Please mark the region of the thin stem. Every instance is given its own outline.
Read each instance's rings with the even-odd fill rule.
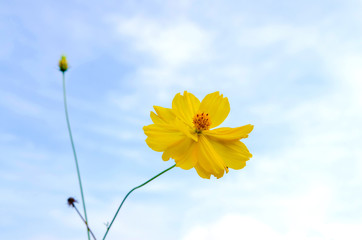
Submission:
[[[129,191],[125,197],[124,198],[119,207],[112,220],[110,224],[107,228],[107,230],[103,238],[103,240],[105,239],[112,225],[120,210],[123,204],[129,195],[135,190],[139,188],[140,188],[153,180],[166,172],[170,170],[176,166],[176,164],[158,174],[142,184],[136,187]]]
[[[96,240],[96,237],[95,236],[89,227],[89,226],[86,221],[81,214],[77,208],[73,203],[72,205],[77,212],[80,217],[85,224],[88,230],[91,234],[94,240]]]
[[[65,72],[63,72],[63,87],[64,105],[66,118],[68,130],[72,147],[77,172],[79,185],[82,199],[83,208],[84,212],[85,220],[87,224],[85,225],[88,225],[88,220],[87,218],[86,207],[83,192],[82,184],[80,174],[77,157],[75,148],[72,135],[69,118],[68,115],[67,105],[66,96],[65,77]],[[87,226],[87,230],[88,240],[90,240],[89,228]]]

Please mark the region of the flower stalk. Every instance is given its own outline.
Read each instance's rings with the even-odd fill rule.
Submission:
[[[66,120],[67,122],[67,126],[71,143],[74,157],[77,173],[80,190],[81,194],[82,202],[84,213],[86,225],[88,226],[88,222],[86,208],[84,197],[83,190],[80,173],[79,166],[76,153],[75,147],[72,135],[70,124],[67,107],[66,93],[65,78],[65,70],[60,67],[61,72],[62,70],[63,88],[64,104]],[[87,226],[87,230],[88,240],[90,240],[89,228]]]
[[[70,197],[69,199],[68,197],[68,205],[73,207],[76,211],[82,220],[85,224],[88,230],[91,234],[94,240],[96,240],[96,237],[95,236],[89,227],[87,222],[83,217],[77,208],[74,203],[77,202],[74,198]]]
[[[136,187],[129,191],[125,197],[124,198],[115,214],[111,222],[107,227],[106,233],[105,234],[103,238],[103,240],[105,239],[112,225],[120,210],[125,201],[130,194],[135,190],[142,187],[158,177],[163,174],[170,170],[176,166],[176,164],[174,164],[174,165],[167,169],[161,172],[147,181],[140,185]]]

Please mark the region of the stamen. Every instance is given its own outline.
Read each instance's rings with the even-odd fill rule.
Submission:
[[[196,114],[193,119],[193,122],[195,129],[196,132],[200,133],[204,130],[208,130],[210,128],[211,122],[210,117],[209,119],[209,115],[203,112],[200,114]]]

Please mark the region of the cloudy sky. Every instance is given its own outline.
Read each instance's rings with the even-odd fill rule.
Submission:
[[[241,171],[231,171],[221,179],[202,180],[193,169],[188,171],[176,168],[130,195],[106,239],[193,240],[215,239],[329,240],[362,239],[362,43],[362,2],[358,0],[338,1],[220,1],[160,1],[38,1],[0,1],[0,239],[55,240],[86,239],[86,232],[76,213],[65,204],[69,195],[81,200],[64,114],[61,77],[56,64],[62,53],[67,55],[70,66],[67,76],[68,106],[84,186],[89,222],[96,236],[100,239],[124,195],[132,188],[172,165],[172,161],[163,162],[160,153],[154,152],[146,145],[142,127],[151,123],[149,115],[153,105],[169,107],[175,94],[187,90],[201,99],[208,93],[219,91],[229,98],[231,112],[222,126],[234,127],[249,124],[255,125],[254,130],[244,142],[254,156]]]

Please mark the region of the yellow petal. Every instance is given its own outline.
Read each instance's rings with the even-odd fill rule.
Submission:
[[[246,146],[242,142],[238,141],[226,141],[228,142],[222,141],[223,142],[217,141],[209,140],[210,143],[218,154],[223,160],[225,163],[227,167],[234,169],[241,169],[246,165],[246,161],[248,161],[252,156],[252,155],[248,150]]]
[[[161,124],[165,123],[164,120],[161,119],[158,115],[151,111],[150,114],[151,119],[153,122],[153,123],[157,124]]]
[[[166,161],[172,158],[176,161],[176,166],[186,170],[188,170],[195,166],[197,160],[194,152],[194,148],[195,142],[191,139],[187,137],[184,137],[184,139],[178,143],[171,146],[166,149],[163,154],[162,157],[163,160]]]
[[[206,137],[202,135],[200,135],[198,143],[195,143],[195,153],[197,157],[197,165],[196,163],[198,173],[202,171],[206,172],[208,174],[206,175],[211,174],[218,178],[222,177],[226,168],[225,164]],[[201,175],[199,174],[202,177]]]
[[[209,137],[210,139],[222,141],[232,141],[239,140],[243,138],[247,138],[249,133],[253,130],[254,126],[250,124],[244,126],[235,128],[227,128],[229,127],[215,129],[213,130],[209,130],[203,131],[203,134]]]
[[[187,92],[188,91],[184,91],[184,96],[179,93],[175,96],[172,102],[172,110],[176,116],[186,123],[188,125],[193,128],[192,120],[196,113],[200,105],[200,101],[192,94]]]
[[[147,136],[146,142],[149,147],[155,151],[161,152],[166,150],[168,147],[181,141],[185,136],[185,134],[170,124],[153,124],[143,127],[144,132]]]
[[[185,134],[187,136],[197,142],[198,140],[198,134],[191,128],[182,121],[177,118],[176,118],[174,122],[173,123],[174,127],[175,127]]]
[[[200,177],[207,179],[210,179],[211,175],[212,174],[208,172],[204,169],[202,167],[200,164],[196,164],[195,167],[195,169]]]
[[[172,122],[176,117],[170,108],[166,108],[158,106],[153,106],[159,118],[166,123]]]
[[[230,111],[230,105],[227,98],[226,97],[224,98],[222,94],[220,96],[219,92],[215,92],[205,96],[200,105],[199,112],[201,112],[208,113],[210,117],[211,123],[210,129],[216,127],[222,123],[226,118],[228,115]]]

